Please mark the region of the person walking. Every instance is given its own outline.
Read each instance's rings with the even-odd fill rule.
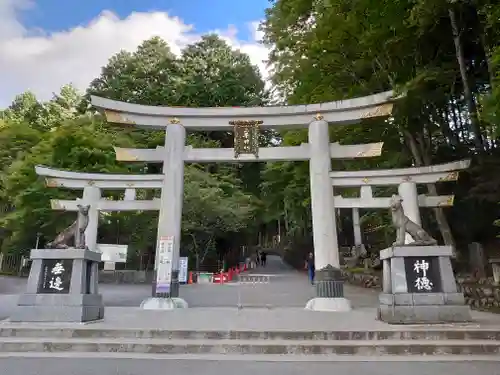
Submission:
[[[257,266],[257,255],[258,254],[254,253],[250,255],[250,269],[255,269]]]
[[[261,257],[261,264],[264,268],[266,265],[267,257],[267,253],[265,252],[261,252],[260,259]]]
[[[312,285],[314,285],[315,272],[314,255],[312,252],[310,252],[307,259],[306,260],[305,264],[305,268],[308,272],[308,277],[311,284]]]

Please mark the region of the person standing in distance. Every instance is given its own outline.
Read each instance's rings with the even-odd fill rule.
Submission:
[[[310,252],[307,259],[306,260],[305,264],[305,268],[308,272],[309,281],[311,282],[311,285],[314,285],[315,269],[314,258],[314,254],[311,252]]]
[[[262,266],[264,267],[266,266],[267,258],[267,253],[264,251],[263,250],[260,254],[260,261]]]

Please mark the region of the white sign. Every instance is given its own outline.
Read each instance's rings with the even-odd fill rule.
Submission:
[[[127,259],[128,245],[106,244],[97,244],[97,252],[101,252],[101,262],[125,263]]]
[[[165,237],[160,237],[159,246],[159,250],[158,254],[159,256],[157,274],[156,293],[169,293],[172,276],[172,267],[174,244],[174,236],[167,236]]]
[[[182,283],[187,283],[188,271],[188,257],[180,257],[179,260],[179,282]]]

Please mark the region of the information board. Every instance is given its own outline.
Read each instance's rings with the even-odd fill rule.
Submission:
[[[188,273],[188,257],[180,257],[179,260],[179,282],[182,283],[187,283]]]
[[[174,240],[174,236],[168,236],[164,237],[160,237],[159,246],[159,250],[158,254],[159,256],[157,273],[156,288],[156,294],[163,294],[170,293],[170,289],[172,277],[172,264],[173,260]]]
[[[101,256],[101,261],[104,262],[125,263],[127,259],[128,247],[127,245],[105,244],[97,244],[97,251],[103,254]]]

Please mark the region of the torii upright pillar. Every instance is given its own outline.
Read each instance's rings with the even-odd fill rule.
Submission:
[[[316,115],[315,120],[309,124],[309,142],[311,146],[310,161],[310,181],[314,252],[316,272],[316,298],[311,299],[306,305],[306,309],[333,311],[347,311],[351,309],[350,301],[344,298],[342,277],[340,268],[333,189],[330,179],[331,165],[331,158],[329,150],[329,131],[328,124],[321,115]]]
[[[143,301],[141,307],[145,309],[167,309],[187,307],[187,303],[179,297],[179,260],[183,198],[184,168],[184,160],[183,155],[185,147],[186,131],[183,125],[174,118],[166,128],[163,167],[164,180],[161,195],[159,218],[158,225],[155,266],[155,276],[153,284],[153,297]]]

